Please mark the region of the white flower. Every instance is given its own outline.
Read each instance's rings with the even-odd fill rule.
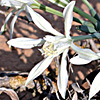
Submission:
[[[81,63],[82,64],[86,64],[91,61],[94,60],[100,59],[99,54],[98,55],[89,49],[82,49],[78,47],[73,44],[73,41],[70,36],[70,30],[73,19],[73,8],[75,4],[75,1],[72,1],[66,6],[63,12],[64,20],[65,35],[62,34],[58,32],[52,27],[48,21],[47,21],[41,16],[32,10],[28,7],[27,8],[28,12],[30,12],[30,17],[31,15],[32,19],[38,27],[44,31],[48,32],[56,36],[52,36],[48,35],[44,38],[39,40],[34,40],[26,41],[28,40],[23,38],[23,43],[20,37],[15,40],[13,39],[9,41],[8,40],[8,44],[13,46],[21,48],[25,48],[26,43],[27,41],[28,48],[31,48],[37,45],[38,47],[40,44],[44,46],[40,50],[44,56],[45,54],[45,59],[40,62],[35,66],[34,67],[30,72],[27,80],[25,85],[27,85],[30,81],[35,79],[37,77],[49,66],[52,61],[55,56],[56,58],[59,54],[63,53],[61,61],[61,64],[59,68],[59,72],[58,76],[57,85],[60,93],[63,98],[65,98],[66,90],[68,79],[67,65],[67,61],[66,58],[69,48],[70,47],[78,53],[78,61],[74,64],[79,64],[79,62],[82,58],[85,62]],[[86,59],[86,56],[90,56],[88,57]],[[38,43],[36,42],[33,41],[38,41]],[[74,62],[72,61],[71,61],[72,63]],[[32,44],[33,42],[33,46]],[[87,53],[88,51],[88,55]]]
[[[31,20],[31,18],[29,14],[29,13],[26,8],[29,7],[31,10],[32,8],[30,8],[31,3],[32,4],[38,4],[36,0],[0,0],[0,5],[3,6],[13,7],[15,9],[11,11],[8,15],[5,20],[5,23],[4,24],[1,28],[0,34],[2,34],[5,30],[6,25],[9,20],[13,14],[17,11],[19,11],[17,13],[12,20],[10,27],[10,38],[12,38],[13,33],[14,25],[20,13],[25,10],[27,14],[28,19]]]
[[[35,66],[34,67],[29,74],[28,78],[26,82],[26,85],[32,80],[39,76],[50,64],[52,62],[53,58],[58,56],[59,54],[63,53],[61,65],[59,69],[60,69],[58,77],[58,83],[57,81],[59,91],[62,97],[65,98],[66,90],[68,79],[68,75],[66,67],[67,67],[67,62],[66,58],[68,50],[69,50],[69,46],[71,45],[71,41],[72,41],[69,35],[73,17],[73,8],[75,4],[75,1],[71,1],[65,9],[64,12],[65,23],[65,27],[69,27],[67,28],[65,28],[65,32],[67,32],[65,36],[62,34],[58,32],[51,26],[49,22],[45,20],[42,16],[39,15],[28,7],[27,6],[28,13],[29,11],[32,18],[38,27],[43,30],[49,32],[54,35],[55,35],[57,36],[52,36],[48,35],[44,38],[40,40],[37,40],[38,42],[39,43],[33,41],[37,41],[35,40],[23,38],[23,41],[22,38],[12,39],[9,41],[8,40],[8,44],[16,47],[23,48],[30,48],[36,46],[36,45],[40,44],[42,45],[44,41],[45,41],[45,42],[41,50],[39,51],[41,51],[44,56],[45,54],[45,59],[43,60]],[[34,44],[33,46],[32,47],[32,43]],[[35,42],[37,44],[35,45],[35,44]]]

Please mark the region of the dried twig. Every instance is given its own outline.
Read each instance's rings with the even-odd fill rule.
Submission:
[[[8,15],[8,12],[0,10],[0,14],[2,14],[6,16]]]
[[[8,89],[3,87],[1,88],[0,89],[0,93],[4,92],[8,95],[9,95],[12,100],[19,100],[19,99],[16,92],[14,90],[10,89]]]
[[[94,39],[90,39],[89,41],[92,48],[95,52],[100,52],[100,51],[97,47],[93,40]]]

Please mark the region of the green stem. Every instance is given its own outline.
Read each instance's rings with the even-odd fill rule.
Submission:
[[[84,3],[89,9],[92,16],[99,21],[100,21],[100,19],[96,11],[95,10],[87,0],[82,0]]]
[[[54,9],[41,4],[39,9],[41,9],[47,12],[54,14],[58,16],[63,17],[63,13]],[[85,22],[84,21],[79,19],[75,17],[74,16],[73,20],[81,24]]]
[[[97,38],[100,39],[100,33],[93,33],[95,34],[87,35],[77,36],[73,36],[72,38],[74,42],[82,40],[87,39]]]
[[[47,6],[41,4],[40,6],[40,10],[41,9],[47,12],[54,14],[58,16],[63,17],[63,16],[62,12],[56,10]]]
[[[91,16],[79,9],[80,8],[74,7],[74,12],[75,12],[82,16],[86,18],[92,22],[97,26],[97,20]],[[93,8],[92,7],[87,0],[81,0],[84,1],[86,5],[88,5],[89,8]],[[70,2],[68,0],[65,1]],[[87,2],[86,3],[86,1],[87,1]]]
[[[62,12],[61,12],[49,7],[42,4],[40,4],[36,6],[33,5],[35,4],[31,4],[31,7],[34,8],[40,9],[45,11],[56,15],[60,17],[64,17],[63,16]]]
[[[62,17],[63,17],[63,13],[54,9],[41,4],[39,4],[35,6],[34,5],[33,3],[31,6],[33,8],[35,8],[40,9],[48,12],[59,16]],[[84,40],[85,39],[89,39],[96,38],[100,39],[100,33],[93,33],[95,34],[81,36],[76,36],[72,37],[72,38],[74,42],[77,41]],[[94,23],[97,23],[97,20],[94,18],[83,12],[81,12],[81,10],[77,8],[73,9],[76,10],[80,13],[78,14],[84,15],[86,16],[84,17],[89,18],[90,18],[90,20]],[[74,20],[77,21],[77,22],[82,24],[83,23],[87,21],[83,21],[78,19],[74,17]],[[86,14],[87,15],[85,15],[85,14]],[[94,21],[95,22],[93,22],[93,21]]]
[[[81,20],[75,17],[73,17],[73,21],[77,22],[81,24],[85,23],[86,21]]]
[[[97,20],[93,17],[84,12],[78,8],[76,7],[74,7],[74,12],[75,12],[82,16],[86,18],[96,25],[97,27]],[[54,1],[57,3],[58,3],[63,6],[63,7],[67,6],[63,4],[63,1],[62,4],[61,4],[61,0],[60,2]],[[66,1],[69,3],[69,1],[67,0]],[[58,1],[59,1],[59,0],[58,0]]]
[[[40,9],[50,13],[54,14],[58,16],[63,17],[63,16],[62,12],[61,12],[49,7],[39,3],[38,4],[37,6],[34,6],[34,4],[31,4],[31,7],[34,8]],[[80,8],[74,7],[74,12],[75,12],[84,17],[88,19],[92,22],[97,26],[97,20],[91,16],[79,9]],[[74,21],[78,21],[79,22],[77,23],[82,23],[82,20],[80,20],[80,22],[78,18],[77,20]],[[76,19],[76,18],[75,17],[75,19]]]
[[[60,17],[63,17],[63,13],[54,9],[41,4],[35,5],[37,4],[31,4],[31,7],[34,8],[43,10],[52,14],[54,14]],[[73,17],[73,20],[78,23],[83,24],[85,21],[79,19],[75,17]]]
[[[69,4],[69,0],[65,0],[68,2]]]
[[[90,10],[92,7],[88,1],[86,0],[82,0],[86,5]]]
[[[91,16],[84,12],[78,8],[76,7],[74,7],[74,12],[75,12],[84,17],[88,19],[93,23],[96,25],[97,25],[97,20]]]

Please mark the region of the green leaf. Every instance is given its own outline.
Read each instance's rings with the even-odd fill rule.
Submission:
[[[93,24],[89,22],[85,21],[82,23],[82,25],[90,27],[95,28]]]
[[[99,15],[98,17],[96,10],[95,12],[95,10],[87,0],[82,0],[89,9],[89,10],[91,14],[91,16],[92,16],[99,21],[100,21]]]
[[[77,26],[77,29],[83,32],[89,33],[93,33],[97,32],[95,29],[89,26],[83,25],[79,25],[81,26]]]
[[[100,33],[94,33],[93,35],[98,39],[100,39]]]
[[[90,12],[93,17],[99,21],[100,21],[100,19],[96,12],[92,7],[91,9],[89,9]]]
[[[99,31],[100,33],[100,22],[98,21],[96,27],[98,32]]]

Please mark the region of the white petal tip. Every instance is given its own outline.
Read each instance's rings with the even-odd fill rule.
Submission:
[[[74,6],[76,2],[77,1],[72,1],[71,0],[70,5],[73,5]]]
[[[12,46],[12,42],[13,44],[12,40],[8,40],[10,41],[7,41],[7,44],[11,46]]]
[[[60,94],[63,99],[65,100],[65,95],[66,93],[61,92],[63,91],[59,91]]]
[[[67,10],[71,7],[72,10],[75,4],[75,1],[72,1],[64,8],[63,15],[65,18]]]
[[[72,2],[75,6],[76,1],[71,1],[71,4]]]
[[[25,88],[28,84],[29,83],[25,83]]]
[[[10,45],[10,41],[8,41],[7,44]]]
[[[63,95],[62,98],[65,99],[65,95]]]
[[[25,87],[27,86],[29,82],[26,80]]]
[[[91,62],[91,60],[87,60],[79,57],[80,56],[76,56],[70,59],[70,63],[77,65],[82,65],[87,64]]]

